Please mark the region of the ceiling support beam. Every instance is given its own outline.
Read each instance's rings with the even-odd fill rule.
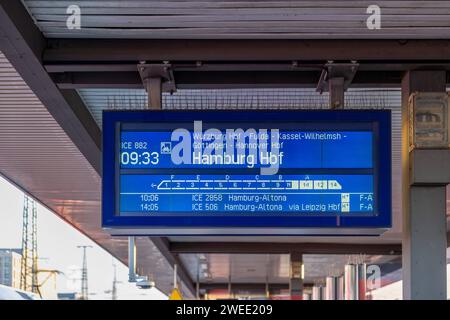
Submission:
[[[37,28],[21,1],[0,0],[0,49],[31,89],[78,148],[87,160],[99,174],[101,170],[100,130],[76,92],[61,92],[47,73],[42,64],[42,57],[46,44],[46,40]]]
[[[162,83],[162,92],[170,92],[176,89],[213,89],[234,88],[315,88],[320,76],[320,71],[203,71],[179,71],[175,68],[173,72],[173,76],[176,80],[176,88],[173,83],[165,82]],[[103,88],[143,88],[143,82],[138,72],[80,72],[50,73],[53,79],[60,89]],[[398,71],[387,72],[361,71],[356,74],[351,87],[361,87],[400,88],[402,72]]]
[[[149,237],[153,243],[173,268],[177,265],[177,272],[183,284],[185,284],[187,288],[193,296],[196,296],[196,287],[194,282],[191,278],[183,263],[177,254],[170,251],[170,247],[168,239],[164,237]]]
[[[288,254],[292,252],[300,252],[303,254],[357,254],[380,255],[401,255],[401,244],[360,244],[312,243],[269,243],[219,242],[170,242],[170,250],[172,253],[185,254],[209,253],[224,254]]]
[[[173,70],[180,71],[198,72],[225,71],[229,72],[234,71],[307,71],[312,71],[321,72],[323,69],[323,62],[307,62],[303,63],[281,62],[277,63],[263,62],[254,63],[252,62],[240,63],[228,62],[212,62],[208,63],[171,63]],[[45,69],[50,73],[79,72],[136,72],[136,64],[123,62],[105,63],[106,62],[90,63],[82,63],[70,64],[58,63],[45,65]],[[422,62],[414,63],[381,61],[379,62],[365,62],[358,67],[358,72],[363,71],[375,71],[378,73],[381,71],[402,71],[439,68],[438,69],[450,70],[450,62],[444,62],[436,63]]]

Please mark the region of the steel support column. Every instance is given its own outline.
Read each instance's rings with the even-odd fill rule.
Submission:
[[[406,254],[403,259],[403,295],[404,299],[437,300],[446,300],[447,296],[446,291],[447,282],[446,277],[446,190],[445,186],[411,186],[410,193],[410,216],[409,233],[405,235],[405,246]]]
[[[410,94],[416,91],[425,92],[446,92],[446,72],[438,70],[431,71],[410,71],[406,73],[402,82],[402,131],[403,135],[402,158],[403,199],[402,203],[403,211],[403,238],[402,242],[403,260],[403,299],[446,299],[446,209],[445,186],[441,185],[436,186],[428,181],[424,184],[420,181],[411,181],[410,174],[411,165],[413,165],[412,172],[425,171],[431,174],[439,174],[444,168],[423,165],[416,163],[411,163],[409,149],[410,145],[409,138],[409,108],[408,101]]]
[[[170,242],[170,252],[181,254],[194,254],[205,253],[214,254],[288,254],[292,252],[300,251],[304,254],[357,254],[380,255],[401,255],[401,245],[393,244],[381,244],[347,243],[271,243],[271,244],[260,242],[188,242]]]
[[[47,42],[37,27],[21,1],[0,0],[0,50],[6,57],[34,93],[66,133],[97,173],[101,174],[101,132],[98,126],[76,91],[70,90],[60,91],[42,65],[42,58]]]

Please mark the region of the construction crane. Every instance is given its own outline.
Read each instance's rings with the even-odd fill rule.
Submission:
[[[35,200],[24,194],[23,215],[22,240],[22,254],[21,265],[20,284],[20,288],[25,291],[30,291],[40,295],[38,281],[38,271],[37,240],[37,206]]]
[[[77,246],[77,248],[79,248],[83,249],[83,257],[82,268],[81,289],[81,294],[80,299],[83,300],[88,300],[89,295],[88,286],[88,277],[87,264],[87,260],[86,249],[88,248],[92,248],[92,246],[82,245],[84,246]]]

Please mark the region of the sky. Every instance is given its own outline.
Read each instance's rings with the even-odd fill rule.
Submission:
[[[93,247],[87,249],[89,299],[111,299],[111,293],[115,264],[118,283],[117,288],[118,299],[166,299],[168,298],[157,289],[139,289],[132,283],[128,283],[128,271],[127,267],[85,236],[72,227],[46,208],[38,204],[38,228],[37,235],[38,243],[39,269],[55,269],[65,273],[56,277],[56,292],[79,292],[81,287],[80,274],[82,263],[82,250],[76,247],[82,245],[89,245]],[[0,176],[0,248],[21,248],[22,211],[24,196],[23,192]],[[49,281],[47,286],[52,287]]]

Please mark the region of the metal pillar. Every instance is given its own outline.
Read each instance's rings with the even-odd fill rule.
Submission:
[[[324,67],[317,86],[316,91],[322,93],[328,90],[329,94],[329,104],[331,109],[343,109],[345,105],[345,92],[350,85],[357,71],[359,64],[355,62],[347,63],[336,63],[329,61]]]
[[[82,268],[81,289],[81,295],[80,299],[83,300],[89,300],[88,277],[87,260],[87,256],[86,252],[87,248],[92,248],[92,246],[84,245],[82,246],[78,246],[76,247],[83,249]]]
[[[366,264],[355,264],[351,263],[344,266],[344,277],[343,284],[337,282],[337,287],[339,284],[339,288],[336,288],[336,295],[337,297],[340,293],[342,289],[344,293],[344,300],[366,300]]]
[[[162,109],[162,80],[159,76],[154,78],[150,78],[146,79],[145,83],[146,85],[148,96],[148,105],[149,109],[153,109],[158,110]]]
[[[344,285],[345,289],[344,294],[344,299],[347,300],[358,300],[358,295],[357,276],[357,265],[353,264],[347,264],[344,268]]]
[[[411,185],[410,177],[409,126],[409,106],[408,102],[410,95],[414,92],[446,92],[446,72],[440,70],[422,71],[410,71],[406,73],[402,81],[402,182],[403,237],[402,241],[403,287],[403,299],[446,299],[446,225],[445,186],[434,186],[431,182],[427,185]],[[429,167],[418,167],[415,163],[412,171],[424,171],[430,174],[440,175],[446,168],[433,166]]]
[[[344,276],[342,275],[343,276],[339,276],[337,280],[337,295],[336,300],[344,300],[344,293],[345,289],[344,280]]]
[[[270,297],[270,287],[268,282],[268,278],[266,278],[265,289],[265,296],[268,300]]]
[[[337,300],[338,298],[338,277],[332,276],[327,276],[325,282],[326,283],[325,290],[325,300]]]
[[[200,300],[200,284],[198,279],[197,278],[196,287],[196,299],[199,300]]]
[[[329,79],[328,83],[329,87],[329,100],[330,108],[333,109],[343,109],[345,104],[344,83],[344,78],[342,77],[335,77],[337,78],[333,78]]]
[[[111,300],[117,300],[117,285],[118,281],[117,280],[117,275],[116,266],[117,265],[113,264],[113,268],[114,274],[112,286],[111,295]]]
[[[303,292],[303,268],[302,253],[298,252],[292,252],[290,255],[290,281],[289,285],[290,291],[290,295],[292,299],[301,299]]]
[[[135,237],[130,236],[128,239],[128,256],[129,276],[129,282],[136,282],[136,276],[137,278],[136,271],[136,246]]]

